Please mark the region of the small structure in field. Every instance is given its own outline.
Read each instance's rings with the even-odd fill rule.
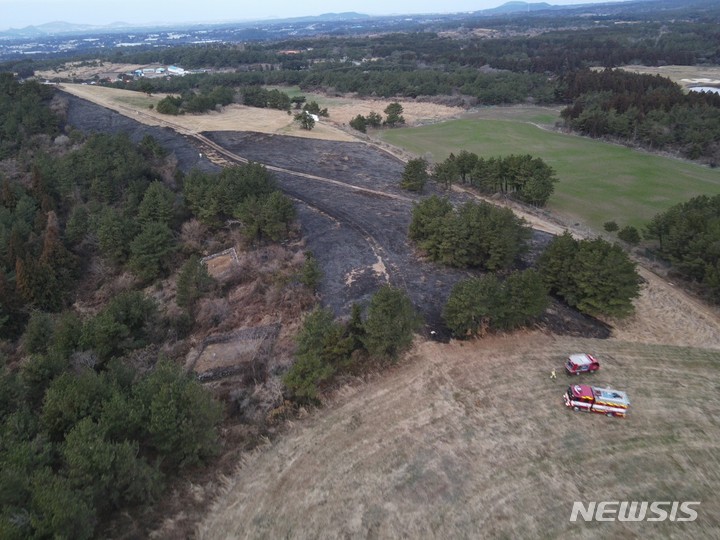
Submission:
[[[221,281],[230,277],[240,266],[237,253],[234,247],[205,257],[200,261],[206,266],[208,273],[217,280]]]

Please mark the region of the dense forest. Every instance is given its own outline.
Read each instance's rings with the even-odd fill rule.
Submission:
[[[162,349],[191,332],[197,323],[199,298],[219,292],[198,257],[204,236],[224,225],[226,219],[238,219],[248,243],[286,239],[294,216],[293,204],[275,188],[271,174],[258,164],[227,168],[217,174],[194,172],[187,176],[178,171],[164,149],[148,135],[137,145],[126,137],[97,134],[87,137],[65,125],[47,87],[1,75],[0,112],[4,127],[0,183],[0,538],[58,537],[89,538],[119,510],[153,503],[182,469],[203,463],[218,451],[217,427],[223,416],[223,408],[192,375],[187,375]],[[152,289],[172,275],[177,285],[172,304],[157,298]]]
[[[720,93],[694,92],[684,93],[680,87],[666,78],[658,76],[635,74],[619,70],[606,70],[600,71],[585,70],[567,74],[561,82],[559,91],[564,100],[573,103],[561,112],[568,126],[586,135],[597,137],[609,136],[634,143],[657,150],[676,150],[689,159],[705,158],[714,166],[720,159]]]

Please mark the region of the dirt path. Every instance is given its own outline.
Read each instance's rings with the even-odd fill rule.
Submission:
[[[148,125],[172,128],[183,134],[196,134],[210,130],[252,131],[296,136],[314,139],[352,141],[353,137],[329,122],[319,121],[311,131],[301,129],[292,116],[283,111],[250,107],[235,104],[225,107],[222,112],[211,112],[200,114],[189,114],[174,116],[163,115],[153,109],[149,109],[149,104],[156,105],[166,94],[158,94],[151,97],[131,91],[94,85],[62,83],[58,89],[120,113]]]

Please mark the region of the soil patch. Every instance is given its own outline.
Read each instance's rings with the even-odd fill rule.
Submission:
[[[201,260],[205,265],[210,276],[218,280],[224,280],[230,278],[240,267],[238,257],[235,248],[231,248],[206,257]]]

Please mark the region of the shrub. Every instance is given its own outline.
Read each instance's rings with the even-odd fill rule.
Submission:
[[[603,224],[603,226],[605,231],[610,232],[614,232],[618,230],[619,228],[618,224],[614,221],[608,221]]]
[[[617,234],[619,239],[632,245],[637,245],[641,240],[639,232],[635,227],[631,226],[626,226],[619,230]]]

